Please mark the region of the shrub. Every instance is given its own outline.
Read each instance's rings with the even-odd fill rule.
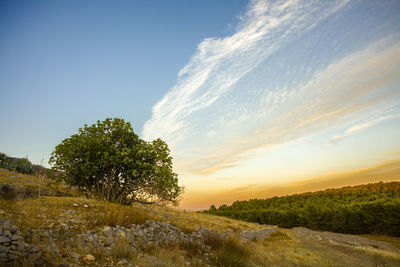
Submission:
[[[4,168],[9,170],[14,171],[20,172],[26,174],[33,174],[36,172],[35,165],[31,165],[33,164],[26,158],[16,158],[10,157],[3,153],[0,153],[0,168]]]

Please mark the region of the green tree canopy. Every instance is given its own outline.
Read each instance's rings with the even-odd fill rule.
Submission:
[[[183,190],[178,184],[177,174],[172,172],[172,158],[167,144],[159,138],[149,143],[141,139],[134,133],[130,123],[118,118],[108,118],[90,126],[86,125],[75,134],[61,142],[52,153],[49,161],[55,171],[62,171],[64,180],[68,183],[77,187],[88,196],[104,199],[113,202],[128,204],[134,201],[146,202],[169,203],[176,204]]]

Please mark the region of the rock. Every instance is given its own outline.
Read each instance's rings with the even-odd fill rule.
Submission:
[[[25,249],[27,246],[28,245],[24,242],[19,242],[18,246],[18,250],[22,253],[23,253]]]
[[[3,233],[4,236],[7,237],[11,237],[12,236],[10,232],[8,230],[4,230]]]
[[[86,208],[90,207],[86,204],[84,204],[84,207]]]
[[[4,246],[1,246],[0,244],[0,254],[3,253],[7,253],[9,250],[9,248]]]
[[[8,238],[4,236],[0,236],[0,244],[9,242],[12,241]]]
[[[11,238],[12,241],[16,241],[22,239],[22,237],[17,235],[12,235]]]
[[[73,203],[74,208],[75,207],[78,207],[78,204],[77,203]]]
[[[71,254],[72,258],[76,259],[76,260],[80,258],[81,256],[81,255],[75,252],[72,252]]]
[[[15,225],[12,225],[10,229],[12,234],[16,234],[16,233],[18,229]]]
[[[246,239],[251,241],[258,240],[262,240],[266,238],[268,236],[277,231],[277,229],[276,227],[272,227],[270,228],[266,228],[258,230],[251,230],[243,231],[239,234],[242,239]]]
[[[112,232],[112,228],[109,226],[104,226],[103,230],[101,231],[105,234],[110,235]]]
[[[106,247],[102,249],[102,253],[106,256],[110,256],[112,254],[112,250],[111,247]]]
[[[126,260],[125,258],[121,260],[116,264],[119,265],[127,265],[128,264],[128,260]]]
[[[60,224],[60,226],[64,229],[62,230],[67,230],[69,227],[67,224],[63,223]]]
[[[39,252],[41,251],[41,248],[38,246],[33,246],[31,250],[33,251],[31,252],[36,252],[34,253]]]
[[[95,259],[96,258],[92,255],[90,254],[86,254],[88,255],[85,255],[84,259],[87,261],[94,261]]]
[[[121,238],[122,237],[126,237],[126,233],[124,231],[120,230],[119,230],[117,234],[117,236]]]

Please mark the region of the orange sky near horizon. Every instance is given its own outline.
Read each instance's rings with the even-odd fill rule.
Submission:
[[[237,200],[246,200],[254,198],[269,198],[275,196],[281,196],[300,193],[317,191],[332,188],[337,188],[347,186],[380,182],[400,181],[400,158],[386,161],[374,166],[365,168],[340,172],[330,173],[316,177],[294,181],[285,185],[277,186],[272,186],[260,184],[250,184],[250,185],[205,193],[204,191],[197,192],[193,190],[185,193],[184,198],[178,209],[197,210],[201,210],[208,209],[211,204],[218,206],[224,204],[230,204]],[[399,151],[392,154],[400,155]]]

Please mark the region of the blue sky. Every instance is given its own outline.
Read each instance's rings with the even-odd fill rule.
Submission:
[[[122,117],[131,122],[136,132],[140,133],[145,121],[151,117],[151,108],[169,89],[175,82],[179,71],[194,52],[198,43],[207,36],[217,36],[231,33],[237,16],[244,10],[247,3],[243,1],[234,1],[215,3],[211,1],[192,2],[184,1],[66,1],[37,1],[0,1],[0,114],[0,124],[2,128],[0,135],[0,150],[15,156],[28,156],[34,163],[44,158],[46,162],[49,154],[56,144],[73,133],[85,123],[91,123],[112,116]]]
[[[183,207],[201,208],[242,198],[265,197],[276,187],[306,188],[304,182],[311,188],[348,184],[381,180],[399,179],[400,119],[400,3],[396,1],[277,1],[256,0],[249,1],[2,1],[0,9],[0,124],[0,151],[17,156],[28,155],[33,162],[46,161],[54,146],[85,124],[116,115],[132,122],[135,131],[148,140],[160,137],[170,145],[176,171],[186,189]],[[359,180],[361,172],[365,179]]]

